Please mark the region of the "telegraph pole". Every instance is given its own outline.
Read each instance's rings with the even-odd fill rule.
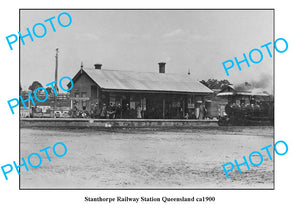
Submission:
[[[56,53],[55,60],[56,58],[55,71],[55,80],[56,82],[54,88],[55,86],[55,91],[56,91],[58,95],[57,79],[58,69],[58,48],[56,48]],[[54,93],[54,112],[56,109],[56,105],[57,101],[56,96]]]

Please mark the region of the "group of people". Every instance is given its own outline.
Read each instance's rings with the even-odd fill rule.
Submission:
[[[104,103],[99,106],[97,102],[96,104],[91,104],[91,107],[90,111],[84,110],[80,110],[75,106],[70,112],[71,117],[76,118],[84,118],[107,119],[139,119],[143,118],[147,119],[150,118],[157,119],[162,118],[162,113],[159,109],[155,110],[155,108],[151,108],[148,112],[143,110],[141,104],[136,105],[135,109],[130,108],[129,104],[120,105],[120,103],[116,104],[111,103],[108,105]],[[187,110],[186,113],[183,113],[183,109],[181,108],[177,111],[168,110],[165,114],[165,118],[168,119],[174,117],[178,119],[207,119],[207,110],[204,104],[195,110]],[[177,114],[179,116],[174,116]]]
[[[195,110],[188,110],[188,112],[184,114],[184,119],[198,119],[203,120],[207,118],[208,112],[207,108],[206,108],[205,104],[200,104],[200,106],[195,108]]]
[[[140,104],[137,105],[135,110],[130,108],[129,104],[126,104],[122,106],[119,102],[116,106],[116,104],[111,103],[107,106],[104,102],[100,108],[97,103],[91,106],[91,113],[90,111],[91,118],[109,119],[134,118],[138,118],[138,119],[142,118],[142,109]]]
[[[80,110],[76,107],[78,106],[76,106],[75,105],[73,109],[69,111],[69,116],[73,118],[86,118],[90,117],[90,113],[86,110]]]

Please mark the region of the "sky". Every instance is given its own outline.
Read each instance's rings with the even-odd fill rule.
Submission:
[[[95,63],[101,63],[103,69],[128,70],[144,72],[158,72],[158,62],[166,62],[166,74],[187,74],[189,70],[191,75],[199,80],[216,79],[226,79],[235,84],[246,82],[261,82],[266,90],[272,91],[273,71],[273,59],[269,57],[267,51],[262,48],[263,60],[258,64],[253,64],[249,59],[249,53],[253,48],[258,48],[269,42],[273,42],[273,10],[267,10],[21,10],[20,15],[20,33],[26,35],[26,28],[31,29],[37,23],[43,23],[47,28],[47,34],[42,38],[37,38],[33,35],[34,41],[32,42],[29,37],[24,38],[25,45],[20,44],[20,75],[22,88],[26,89],[35,81],[41,82],[44,86],[54,80],[55,64],[55,49],[59,47],[58,72],[58,78],[65,76],[73,77],[80,69],[81,61],[84,67],[93,67]],[[247,67],[246,63],[241,63],[241,71],[235,66],[229,72],[229,77],[225,72],[222,63],[235,57],[239,60],[243,60],[243,53],[247,55],[251,67]],[[68,12],[72,18],[72,24],[67,27],[61,27],[56,20],[61,12]],[[49,22],[43,21],[55,15],[53,22],[57,32],[53,32]],[[61,22],[66,25],[68,21],[66,16],[61,16]],[[43,34],[42,29],[36,28],[37,34]],[[253,59],[259,60],[254,51]]]

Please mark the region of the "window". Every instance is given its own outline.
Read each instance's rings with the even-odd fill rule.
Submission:
[[[92,99],[96,99],[97,97],[97,86],[93,86],[95,85],[91,86],[91,97]]]

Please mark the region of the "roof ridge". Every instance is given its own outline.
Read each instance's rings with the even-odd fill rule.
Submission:
[[[97,69],[90,67],[91,68],[87,67],[84,67],[83,70],[85,69],[92,70],[108,71],[114,71],[121,72],[136,73],[158,73],[158,72],[142,71],[125,70],[115,69]]]

